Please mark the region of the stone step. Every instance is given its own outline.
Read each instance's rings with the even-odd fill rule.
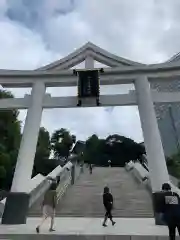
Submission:
[[[166,236],[154,236],[156,235],[149,236],[143,235],[139,236],[135,236],[125,235],[127,236],[121,235],[117,235],[119,236],[113,235],[71,235],[51,235],[43,234],[39,235],[33,234],[21,234],[17,235],[11,235],[5,236],[1,238],[1,235],[0,238],[2,240],[44,240],[166,240],[170,239]],[[176,239],[180,239],[178,236]]]
[[[126,172],[125,168],[94,168],[92,176],[87,171],[80,177],[74,185],[70,187],[65,195],[61,200],[58,205],[56,211],[56,217],[60,216],[85,217],[102,217],[104,214],[104,208],[102,202],[102,195],[104,186],[108,185],[114,197],[114,208],[113,215],[116,217],[153,217],[153,213],[151,200],[151,196],[142,184],[136,182],[130,174]],[[28,215],[36,217],[41,216],[40,201],[33,206]]]

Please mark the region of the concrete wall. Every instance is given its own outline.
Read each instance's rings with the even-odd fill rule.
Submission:
[[[177,146],[178,142],[180,139],[180,126],[179,122],[180,116],[180,112],[179,103],[171,103],[171,110],[172,116],[170,115],[169,104],[165,104],[165,109],[163,115],[162,113],[160,117],[158,120],[158,124],[161,136],[163,146],[164,150],[166,156],[170,156],[174,154],[178,151]],[[158,105],[159,104],[157,104],[156,109]]]
[[[166,156],[170,156],[175,153],[177,152],[177,140],[180,140],[180,104],[179,99],[178,101],[171,103],[167,103],[163,102],[159,103],[155,102],[155,109],[158,121],[158,124],[161,135],[162,142],[164,150]],[[166,94],[169,93],[173,93],[173,95],[180,91],[180,80],[174,78],[169,81],[169,79],[162,81],[158,79],[155,80],[150,83],[152,89],[158,92],[158,93],[162,93]],[[170,110],[171,107],[171,112]]]

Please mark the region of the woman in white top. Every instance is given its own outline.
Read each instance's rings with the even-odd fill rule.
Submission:
[[[36,232],[39,233],[41,227],[47,218],[50,217],[51,219],[51,223],[49,231],[51,232],[56,230],[53,229],[54,224],[55,212],[56,205],[57,199],[56,191],[57,185],[57,184],[55,180],[53,180],[51,185],[49,189],[47,191],[44,196],[44,199],[42,204],[43,218],[41,222],[36,228]]]

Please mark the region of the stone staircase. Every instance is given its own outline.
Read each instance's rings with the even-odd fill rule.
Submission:
[[[57,207],[56,214],[57,217],[86,217],[93,218],[102,217],[104,214],[104,209],[102,203],[102,194],[104,186],[108,185],[109,186],[114,197],[114,209],[113,214],[115,217],[134,218],[146,218],[153,217],[153,212],[150,193],[146,190],[142,184],[136,182],[132,176],[123,168],[97,168],[99,167],[93,169],[93,173],[91,176],[87,170],[80,178],[79,178],[75,184],[68,189],[64,197],[62,198]],[[32,217],[37,217],[41,216],[41,210],[40,206],[42,199],[41,199],[30,209],[29,216]]]

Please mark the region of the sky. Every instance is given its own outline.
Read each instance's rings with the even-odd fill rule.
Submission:
[[[117,55],[131,60],[148,64],[162,62],[168,59],[180,51],[180,0],[84,0],[0,0],[0,69],[35,69],[45,65],[61,58],[72,52],[89,41]],[[51,133],[56,129],[63,127],[68,129],[80,139],[84,140],[92,134],[97,133],[101,138],[115,133],[130,137],[139,142],[143,140],[143,136],[137,107],[111,107],[109,108],[85,108],[46,110],[43,113],[41,125],[45,127]],[[127,92],[134,87],[126,85],[116,87],[112,86],[101,88],[101,93],[111,94]],[[58,88],[46,90],[54,96],[76,95],[76,88],[71,88],[61,89]],[[30,93],[30,89],[11,89],[16,97],[22,97],[25,93]],[[19,119],[24,123],[26,115],[26,111],[20,111]]]

